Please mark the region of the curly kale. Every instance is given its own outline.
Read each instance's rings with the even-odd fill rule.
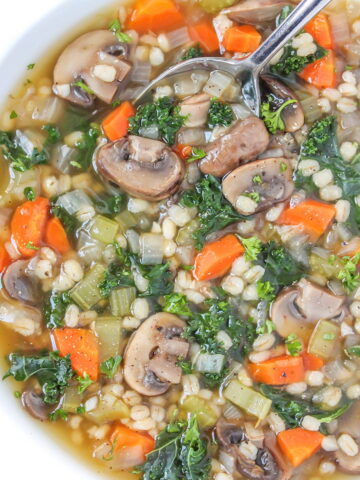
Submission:
[[[207,120],[209,128],[213,128],[216,126],[222,126],[226,127],[231,125],[235,118],[234,113],[231,106],[215,98],[212,98],[210,104],[208,115],[208,120]]]
[[[199,43],[198,42],[195,46],[191,47],[185,51],[181,58],[182,61],[185,61],[194,58],[202,57],[203,55],[203,51]]]
[[[0,140],[1,152],[6,160],[9,161],[11,167],[15,170],[20,172],[24,172],[33,168],[34,166],[47,163],[48,159],[48,154],[45,149],[41,150],[34,148],[31,154],[26,153],[18,141],[13,133],[2,131],[0,129]]]
[[[51,328],[50,329],[62,327],[64,324],[64,318],[67,307],[71,302],[70,296],[68,292],[52,292],[48,297],[45,302],[44,309],[44,318],[47,328]]]
[[[317,48],[316,53],[305,56],[301,56],[297,55],[296,49],[290,44],[285,46],[283,55],[278,62],[270,67],[271,72],[281,76],[287,76],[294,72],[299,73],[307,66],[322,58],[327,55],[327,50],[317,44]]]

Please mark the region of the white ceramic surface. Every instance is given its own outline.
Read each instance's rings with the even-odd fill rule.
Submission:
[[[103,0],[13,0],[8,2],[2,1],[0,23],[0,106],[15,85],[25,74],[27,64],[36,62],[53,44],[61,39],[64,33],[70,31],[83,19],[95,13],[105,5],[111,5],[115,1]],[[0,478],[15,480],[25,479],[32,480],[95,480],[104,476],[89,469],[76,458],[72,458],[71,454],[56,443],[55,439],[49,436],[44,429],[24,413],[13,396],[9,383],[0,381]]]

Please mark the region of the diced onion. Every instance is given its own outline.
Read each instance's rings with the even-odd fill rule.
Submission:
[[[79,152],[76,148],[71,148],[64,144],[60,144],[55,147],[52,152],[51,158],[50,160],[52,165],[61,172],[65,174],[69,173],[71,169],[71,162],[77,160]]]
[[[129,247],[132,253],[139,253],[140,251],[140,239],[139,235],[135,230],[131,229],[127,230],[125,235],[128,242]]]
[[[219,459],[220,463],[224,466],[225,470],[230,474],[234,473],[235,469],[235,459],[234,457],[223,450],[220,450],[219,455]]]
[[[176,250],[176,257],[182,265],[192,265],[194,261],[195,255],[195,250],[193,246],[191,245],[186,245],[184,246],[178,246]]]
[[[242,414],[239,409],[232,404],[231,403],[227,403],[224,407],[223,414],[226,419],[239,420],[242,416]]]
[[[340,12],[336,13],[329,14],[329,19],[331,26],[332,33],[332,37],[334,41],[335,46],[341,47],[347,43],[349,43],[351,39],[349,25],[347,16],[345,12]]]
[[[221,354],[211,354],[203,353],[197,356],[195,365],[195,369],[200,372],[207,373],[220,373],[223,368],[225,360],[225,356]]]
[[[204,88],[204,92],[210,95],[218,98],[222,96],[222,95],[231,84],[234,83],[234,78],[229,75],[228,74],[218,70],[210,72],[210,76]]]
[[[163,260],[164,250],[164,237],[160,234],[148,233],[144,233],[140,235],[139,243],[140,247],[141,263],[145,265],[152,265],[161,264]]]
[[[32,114],[32,119],[40,122],[45,124],[48,123],[55,124],[59,121],[64,109],[64,101],[55,96],[52,96],[45,99],[39,100],[35,109]]]
[[[104,244],[93,238],[85,231],[81,231],[78,238],[77,248],[79,257],[81,258],[86,265],[90,265],[94,262],[101,261],[104,248]]]
[[[158,42],[160,47],[164,52],[168,52],[180,46],[190,42],[191,40],[189,36],[188,27],[183,27],[181,28],[165,34],[160,34],[158,37]]]
[[[69,214],[73,215],[77,213],[81,208],[91,205],[92,207],[92,203],[88,195],[84,191],[77,189],[60,196],[55,204],[64,208]]]
[[[131,80],[136,83],[145,84],[149,83],[151,77],[152,67],[150,63],[146,62],[135,62],[131,73]]]
[[[245,105],[241,104],[232,104],[231,107],[233,111],[236,118],[240,120],[247,118],[253,114],[251,112]]]
[[[193,146],[203,145],[206,142],[205,133],[204,129],[200,128],[183,128],[178,134],[178,143],[181,144]]]
[[[351,113],[341,114],[340,119],[340,124],[343,129],[350,129],[360,125],[360,113],[358,112],[355,112]]]
[[[131,100],[136,99],[140,94],[143,90],[143,86],[136,86],[138,87],[127,88],[122,91],[119,96],[118,99],[122,101]]]

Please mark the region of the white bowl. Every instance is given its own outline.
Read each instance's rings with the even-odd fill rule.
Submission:
[[[71,442],[64,439],[60,441],[38,422],[34,420],[23,411],[18,401],[14,397],[13,393],[16,388],[16,384],[8,380],[4,382],[0,381],[0,442],[1,476],[14,480],[26,478],[30,480],[72,480],[79,479],[90,480],[104,478],[104,474],[99,472],[88,466],[78,457],[71,454]],[[2,73],[0,85],[0,105],[3,105],[7,97],[26,74],[26,65],[39,61],[48,54],[56,43],[62,44],[68,33],[72,32],[87,19],[105,7],[113,5],[115,1],[107,0],[63,0],[61,4],[46,14],[36,23],[29,23],[15,44],[9,48],[7,52],[1,51],[0,69]],[[4,372],[6,367],[4,362],[0,362],[0,379]],[[15,1],[18,11],[21,12],[21,3]],[[7,9],[3,7],[2,16],[6,18]],[[17,25],[13,23],[11,28],[16,29]],[[36,8],[36,1],[32,7]],[[117,478],[121,479],[121,473]]]

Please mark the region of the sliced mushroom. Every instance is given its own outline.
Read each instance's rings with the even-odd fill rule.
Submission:
[[[256,117],[251,116],[243,120],[238,121],[222,136],[216,140],[207,144],[204,148],[206,156],[200,163],[200,168],[203,173],[221,177],[227,173],[238,167],[241,162],[245,162],[256,159],[256,157],[266,150],[269,142],[269,135],[263,121]]]
[[[164,199],[175,193],[182,181],[185,173],[183,164],[176,154],[162,142],[135,136],[129,136],[113,143],[108,143],[99,149],[96,160],[98,171],[108,180],[115,183],[126,192],[137,197],[152,201]]]
[[[36,419],[41,420],[39,421],[44,421],[48,420],[49,408],[43,401],[41,397],[31,390],[28,390],[23,393],[21,398],[23,405],[28,412]]]
[[[182,374],[181,368],[176,365],[178,357],[186,358],[188,352],[189,346],[188,342],[181,337],[185,325],[184,321],[174,315],[166,313],[157,313],[146,320],[132,336],[129,341],[124,356],[124,378],[130,387],[143,395],[151,396],[160,395],[166,392],[171,384],[176,384],[180,383]]]
[[[187,117],[184,126],[187,127],[192,128],[204,126],[207,122],[207,118],[210,105],[210,96],[205,93],[201,93],[190,97],[183,101],[180,105],[180,111],[181,115]]]
[[[284,0],[245,0],[232,7],[224,9],[221,13],[227,15],[232,20],[239,23],[254,24],[259,24],[273,20],[283,7],[292,2]]]
[[[283,337],[287,337],[288,335],[295,334],[302,338],[307,339],[313,328],[315,323],[321,319],[331,319],[338,318],[344,310],[344,305],[345,297],[334,295],[324,288],[318,286],[307,280],[302,279],[297,285],[281,292],[272,306],[271,311],[271,318],[275,325],[277,332]]]
[[[216,428],[216,434],[220,444],[229,454],[235,458],[236,462],[236,468],[239,473],[246,478],[252,480],[279,480],[284,478],[277,462],[275,458],[268,448],[259,448],[255,461],[247,458],[241,452],[238,447],[243,442],[249,442],[244,429],[240,422],[230,422],[221,418],[217,423]]]
[[[28,305],[35,306],[41,298],[41,293],[38,280],[34,276],[30,274],[28,267],[30,261],[24,260],[17,260],[10,265],[6,270],[3,276],[3,285],[6,291],[11,298],[18,300]]]
[[[67,46],[58,59],[54,69],[54,93],[64,99],[84,107],[92,106],[96,97],[108,104],[112,102],[120,86],[125,85],[125,80],[131,69],[131,64],[127,61],[129,56],[129,45],[118,41],[114,35],[108,30],[96,30],[83,35]],[[75,85],[79,81],[85,84],[88,88]]]
[[[286,132],[295,132],[303,126],[305,122],[304,112],[302,108],[301,104],[295,94],[286,86],[277,79],[271,75],[262,75],[262,79],[266,84],[272,95],[276,107],[279,108],[285,102],[292,100],[296,100],[296,103],[292,103],[284,108],[281,114],[282,119],[284,122]]]
[[[255,161],[239,167],[227,175],[222,182],[222,187],[224,195],[231,204],[242,214],[247,215],[261,211],[279,202],[285,201],[292,193],[294,189],[294,184],[292,180],[292,170],[290,165],[285,158],[269,158]],[[258,194],[257,208],[251,212],[245,210],[242,203],[239,199],[252,194]]]

